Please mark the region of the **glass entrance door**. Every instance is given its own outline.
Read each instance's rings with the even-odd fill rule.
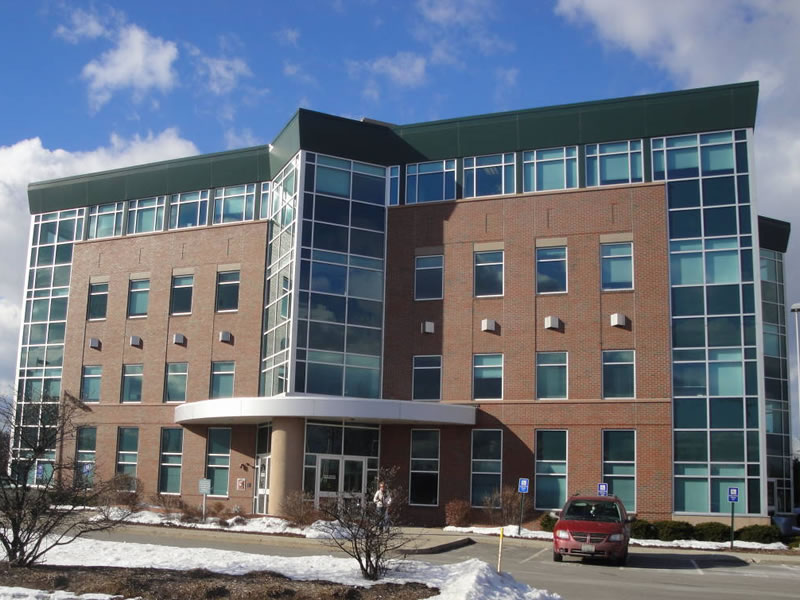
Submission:
[[[363,501],[366,488],[366,458],[360,457],[326,456],[320,454],[317,458],[317,477],[315,493],[315,507],[319,507],[320,502],[325,503],[327,499],[350,498],[359,502]]]
[[[768,514],[773,514],[776,512],[777,492],[777,479],[767,479],[767,506]]]
[[[268,507],[269,488],[270,464],[270,455],[258,456],[256,460],[256,471],[254,497],[254,513],[259,514],[266,514]]]

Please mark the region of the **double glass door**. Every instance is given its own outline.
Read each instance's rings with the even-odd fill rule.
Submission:
[[[340,498],[363,502],[366,489],[367,477],[367,459],[363,457],[357,457],[322,455],[318,455],[316,469],[317,477],[315,489],[315,507],[319,508],[320,502],[329,502],[333,499]]]

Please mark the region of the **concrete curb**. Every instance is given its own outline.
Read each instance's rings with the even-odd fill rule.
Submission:
[[[449,542],[433,546],[423,548],[403,550],[403,554],[410,556],[415,555],[422,555],[439,554],[471,545],[476,543],[473,539],[466,537],[468,538],[462,538]]]

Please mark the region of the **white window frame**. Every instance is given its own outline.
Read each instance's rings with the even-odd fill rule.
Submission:
[[[131,319],[146,318],[149,312],[149,302],[150,282],[150,278],[139,278],[135,279],[130,279],[128,283],[128,293],[126,313],[126,318]],[[143,314],[131,315],[131,307],[132,303],[131,300],[134,294],[141,294],[146,293],[148,298],[147,305],[147,311]],[[147,288],[133,290],[131,285],[135,282],[147,282]]]
[[[475,460],[488,461],[499,463],[500,470],[497,474],[499,477],[499,490],[502,491],[503,481],[502,477],[503,473],[504,443],[503,429],[495,428],[477,428],[471,430],[470,445],[470,506],[473,508],[483,508],[483,505],[475,505],[473,497],[473,475],[476,473],[488,473],[485,471],[473,471],[473,464]],[[500,459],[474,459],[474,435],[476,431],[496,431],[500,433]]]
[[[169,404],[180,404],[186,401],[170,400],[167,399],[167,392],[170,375],[175,376],[182,376],[184,379],[184,397],[186,396],[188,388],[188,362],[172,362],[166,364],[165,370],[164,387],[163,402]],[[176,372],[170,373],[169,368],[173,365],[184,365],[185,368],[183,372]]]
[[[543,400],[565,400],[569,398],[569,351],[543,351],[541,352],[536,352],[535,362],[536,376],[536,398]],[[559,367],[563,365],[565,368],[565,395],[562,397],[551,397],[543,398],[538,395],[539,371],[539,367],[538,356],[544,354],[563,354],[565,355],[564,363],[555,363],[540,365],[543,367]]]
[[[464,198],[491,197],[496,196],[511,195],[516,193],[516,153],[502,152],[477,156],[464,157],[463,162],[463,178],[462,182]],[[478,169],[489,168],[496,167],[500,169],[501,173],[501,190],[499,194],[477,195],[477,173]],[[500,161],[490,164],[478,165],[478,160],[488,158],[494,156],[498,156]],[[511,187],[510,191],[506,191],[507,185],[506,167],[511,167]],[[467,172],[471,170],[472,182],[472,190],[467,189]]]
[[[141,404],[142,400],[125,400],[126,380],[129,379],[139,378],[140,383],[140,387],[142,390],[142,397],[143,395],[143,364],[141,363],[122,364],[122,378],[120,392],[120,404]],[[125,371],[132,367],[138,367],[139,371],[129,373]]]
[[[473,353],[472,374],[472,402],[497,401],[502,400],[504,395],[504,353]],[[475,388],[476,376],[475,378],[476,368],[498,368],[495,366],[475,366],[475,356],[500,356],[501,358],[500,364],[501,374],[501,394],[499,398],[483,398],[479,399],[475,398]]]
[[[635,276],[633,254],[633,241],[628,241],[626,242],[605,242],[600,244],[600,254],[601,266],[600,270],[601,280],[601,287],[602,291],[610,292],[619,291],[629,291],[634,289],[635,285]],[[603,265],[606,260],[610,260],[629,257],[631,269],[631,283],[630,287],[606,287],[605,282],[603,279]],[[608,246],[618,246],[628,244],[630,251],[629,255],[603,256],[603,247]]]
[[[578,147],[574,145],[561,147],[544,148],[523,152],[523,193],[549,192],[568,189],[577,189],[579,186],[579,158]],[[552,163],[558,161],[562,162],[564,171],[563,187],[546,189],[539,189],[539,180],[537,170],[538,163]],[[570,161],[573,163],[575,171],[575,185],[570,186],[568,180],[568,172],[567,165]],[[540,153],[562,150],[562,158],[540,158]],[[528,187],[525,175],[525,171],[526,165],[532,165],[532,175],[530,179],[530,188]],[[571,149],[573,153],[572,157],[567,154]]]
[[[456,159],[447,159],[441,160],[407,164],[405,174],[406,179],[405,200],[405,204],[423,204],[456,200],[457,195],[456,166]],[[419,176],[427,173],[442,173],[442,198],[438,200],[432,200],[424,202],[419,202]],[[447,197],[447,181],[448,173],[452,173],[453,181],[453,186],[452,197]],[[409,191],[412,187],[409,182],[414,177],[414,200],[409,202]],[[437,165],[438,169],[421,172],[420,168],[429,168]]]
[[[543,246],[535,248],[535,265],[534,280],[537,295],[546,295],[567,294],[569,291],[569,268],[568,264],[569,254],[568,246]],[[565,284],[563,290],[551,291],[539,291],[538,268],[540,263],[548,263],[563,262],[565,269]],[[539,250],[554,250],[553,249],[564,248],[564,258],[549,258],[539,259]]]
[[[226,490],[225,494],[209,494],[209,497],[216,497],[225,498],[229,497],[230,488],[231,456],[232,452],[231,449],[233,440],[231,427],[208,427],[206,437],[207,441],[206,448],[206,457],[205,474],[206,478],[210,479],[209,474],[209,468],[226,468],[227,472],[226,485]],[[216,453],[212,455],[209,451],[210,447],[210,432],[213,430],[227,430],[230,432],[229,439],[229,445],[227,454]],[[209,460],[211,456],[222,456],[227,457],[228,461],[227,467],[220,465],[211,465]]]
[[[170,296],[170,316],[190,315],[192,312],[194,297],[194,274],[190,273],[191,274],[173,275],[171,279]],[[188,311],[177,312],[173,312],[173,302],[175,291],[179,289],[184,289],[189,287],[191,290],[190,306]],[[189,284],[184,283],[180,284],[176,283],[176,280],[191,277],[191,283]]]
[[[179,427],[162,427],[160,436],[159,467],[157,486],[159,495],[171,495],[180,496],[182,488],[183,463],[182,458],[184,441],[183,428]],[[175,467],[176,465],[179,469],[180,474],[179,481],[179,487],[178,492],[166,492],[161,490],[161,480],[162,470],[166,467]],[[165,430],[174,430],[181,431],[181,452],[165,452],[163,448],[163,436]],[[180,463],[173,463],[165,462],[164,456],[180,456]]]
[[[239,296],[241,280],[241,269],[230,269],[223,271],[218,271],[216,276],[215,299],[215,312],[220,313],[227,313],[238,312],[239,306]],[[221,287],[230,286],[234,285],[237,286],[237,307],[234,309],[219,309],[219,292]],[[220,275],[230,274],[235,272],[237,276],[236,281],[220,281]]]
[[[96,404],[100,402],[102,398],[102,393],[97,400],[88,400],[84,397],[85,381],[88,379],[98,379],[102,383],[102,365],[84,365],[82,369],[81,388],[81,401],[85,403]],[[86,368],[95,368],[100,369],[98,373],[86,374]]]
[[[601,354],[602,358],[601,383],[602,383],[601,392],[601,397],[604,399],[613,400],[620,400],[633,399],[637,397],[636,378],[636,353],[634,349],[611,349],[607,350],[602,350]],[[605,368],[606,364],[613,365],[625,365],[632,364],[633,368],[633,396],[605,396]],[[633,355],[633,360],[630,362],[612,362],[606,363],[606,359],[605,357],[607,352],[631,352]],[[710,384],[707,378],[707,391]]]
[[[443,359],[442,355],[414,355],[412,358],[412,387],[411,400],[419,402],[436,402],[441,400],[442,394],[442,385]],[[415,383],[417,369],[424,370],[438,370],[439,374],[439,393],[437,398],[425,399],[417,399],[414,397]],[[439,358],[439,367],[422,366],[418,367],[416,366],[417,358]]]
[[[117,427],[117,435],[115,473],[120,474],[124,472],[120,470],[120,465],[134,465],[134,473],[131,477],[138,478],[138,459],[140,443],[140,427]],[[121,450],[120,445],[122,435],[121,431],[125,429],[135,429],[137,432],[137,447],[136,451],[125,451]],[[136,454],[135,461],[121,461],[120,454]]]
[[[213,400],[218,398],[213,398],[214,380],[215,375],[232,375],[232,395],[228,397],[234,397],[235,391],[235,361],[212,361],[209,395]],[[218,365],[224,365],[229,363],[233,367],[229,370],[214,370],[219,369]],[[227,396],[221,398],[227,398]]]
[[[409,440],[409,472],[408,495],[408,506],[437,507],[440,505],[441,490],[440,483],[441,453],[441,430],[434,428],[412,428]],[[420,504],[411,502],[411,487],[412,475],[415,473],[422,473],[429,474],[435,472],[428,470],[415,470],[412,466],[415,459],[413,455],[414,431],[435,431],[437,434],[437,459],[425,458],[420,458],[415,460],[436,461],[437,493],[437,502],[434,504]]]
[[[425,255],[415,256],[414,283],[414,300],[417,301],[443,300],[444,284],[444,254],[433,254],[431,255]],[[439,270],[441,277],[441,285],[442,293],[437,297],[433,297],[419,298],[417,295],[417,272],[424,270]],[[442,265],[433,267],[427,266],[419,266],[419,260],[427,258],[435,258],[440,256]]]
[[[537,480],[540,475],[538,472],[538,463],[565,463],[565,472],[563,476],[565,480],[565,499],[569,499],[569,430],[565,428],[556,428],[552,429],[546,428],[538,428],[534,430],[534,496],[533,501],[535,510],[560,510],[562,506],[554,507],[541,507],[536,504],[536,500],[537,496],[536,491]],[[538,431],[545,431],[556,432],[563,431],[565,434],[565,461],[538,460],[536,456],[538,449]],[[542,473],[541,477],[561,477],[563,474],[547,473]]]
[[[96,463],[97,431],[97,426],[80,426],[76,432],[76,450],[75,457],[76,469],[75,478],[89,489],[93,486],[93,478],[95,473]],[[80,449],[81,433],[84,430],[94,430],[95,434],[95,444],[92,450]],[[90,473],[85,473],[86,467],[83,465],[92,465]],[[84,484],[88,478],[89,485]]]
[[[108,308],[109,286],[109,282],[98,282],[96,283],[89,283],[89,287],[87,309],[87,321],[99,321],[106,320]],[[101,296],[106,296],[106,310],[103,317],[90,317],[90,311],[93,297],[98,297]],[[99,287],[97,286],[105,286],[105,291],[95,291],[93,288]]]
[[[584,146],[585,152],[585,161],[586,187],[600,187],[612,185],[621,185],[644,182],[644,147],[643,140],[640,138],[629,140],[621,140],[587,144]],[[628,178],[627,182],[622,182],[603,184],[600,180],[600,158],[603,156],[616,156],[626,155],[628,163]],[[627,151],[601,152],[601,147],[607,145],[621,144],[623,143],[627,144]],[[635,154],[638,154],[639,170],[641,177],[635,181],[633,179],[633,171],[632,167]],[[591,170],[597,183],[593,184],[589,183],[590,175]],[[591,159],[595,159],[594,164],[594,168],[590,169],[589,164]],[[633,144],[638,144],[638,148],[633,147]]]
[[[87,239],[103,239],[122,235],[123,231],[123,221],[125,206],[125,202],[119,202],[96,205],[89,207],[88,212],[86,232]],[[113,215],[113,232],[109,235],[98,236],[97,232],[100,216]]]
[[[209,219],[209,189],[173,194],[170,198],[168,219],[165,219],[167,228],[171,230],[183,229],[206,226]],[[179,224],[180,207],[188,204],[197,204],[197,217],[192,224],[181,227]],[[175,225],[172,224],[173,218],[173,208],[175,213]],[[202,219],[204,210],[206,219]],[[193,197],[196,193],[197,197]]]
[[[218,225],[230,223],[237,223],[251,221],[255,219],[255,206],[256,184],[250,183],[216,188],[214,191],[214,199],[211,219],[212,225]],[[226,202],[238,197],[243,197],[242,219],[224,221],[224,212]],[[230,193],[229,190],[244,187],[243,193]],[[217,208],[218,202],[220,205],[220,220],[217,220]]]
[[[156,232],[160,232],[165,230],[165,221],[164,217],[166,201],[166,196],[158,196],[128,201],[128,211],[126,231],[126,235],[138,235]],[[154,224],[154,228],[150,230],[136,231],[140,218],[141,212],[155,210]],[[141,207],[141,203],[147,204]]]
[[[478,298],[490,298],[503,297],[505,290],[505,252],[503,248],[498,250],[487,250],[473,251],[473,297]],[[481,254],[496,253],[499,252],[502,257],[501,262],[483,263],[480,265],[484,267],[494,266],[500,263],[501,269],[501,290],[499,294],[478,294],[476,289],[477,279],[477,272],[478,266],[477,259],[477,255]]]
[[[634,507],[630,511],[626,505],[626,512],[635,514],[638,509],[637,463],[638,453],[638,433],[636,429],[611,428],[613,429],[602,429],[602,436],[601,449],[602,467],[601,474],[603,482],[609,483],[605,480],[607,475],[605,471],[606,464],[633,464],[633,475],[609,475],[613,479],[631,479],[634,483]],[[606,432],[633,432],[634,436],[634,461],[605,461]]]

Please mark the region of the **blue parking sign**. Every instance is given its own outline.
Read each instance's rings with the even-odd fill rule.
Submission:
[[[529,493],[529,479],[527,478],[521,478],[519,479],[518,488],[518,493],[525,494]]]
[[[738,502],[739,498],[739,488],[737,487],[729,487],[728,490],[728,501],[732,503]]]
[[[608,483],[598,483],[597,488],[597,495],[600,496],[608,496]]]

